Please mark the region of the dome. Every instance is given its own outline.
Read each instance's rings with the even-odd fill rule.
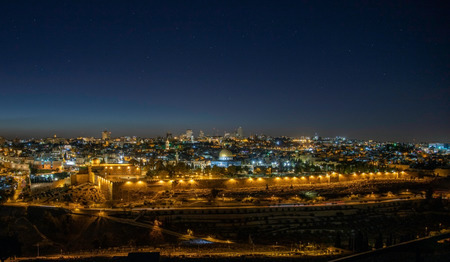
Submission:
[[[234,157],[233,156],[232,152],[226,149],[224,149],[220,151],[219,156],[219,160],[230,160]]]

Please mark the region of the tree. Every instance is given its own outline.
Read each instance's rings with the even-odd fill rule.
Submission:
[[[33,166],[35,165],[29,164],[30,174],[36,174],[38,170],[38,169]]]
[[[188,172],[189,171],[189,167],[184,163],[183,162],[179,162],[175,164],[173,169],[174,169],[175,174]]]
[[[215,175],[223,175],[225,173],[225,169],[221,167],[217,166],[213,166],[212,170],[211,170],[214,176]]]
[[[0,205],[4,204],[7,200],[8,196],[6,192],[7,191],[1,190],[0,191]]]
[[[166,178],[167,176],[171,177],[170,173],[168,171],[164,170],[161,170],[157,172],[157,175],[162,179]]]
[[[8,191],[4,190],[0,190],[0,205],[6,202],[10,197],[14,196],[15,192],[14,188],[12,187],[13,183],[9,184],[11,185],[10,189]]]
[[[212,169],[211,166],[206,166],[204,169],[204,173],[211,173]]]
[[[150,233],[150,237],[151,239],[155,245],[163,241],[163,236],[162,231],[160,227],[162,223],[159,221],[155,219],[153,225],[152,229]]]
[[[139,165],[139,161],[135,159],[131,159],[130,158],[129,163],[136,166]]]
[[[266,168],[264,167],[257,167],[255,171],[256,174],[265,174],[266,172]]]
[[[236,176],[238,171],[238,167],[232,165],[228,167],[226,173],[226,175],[230,177],[234,177]]]
[[[210,193],[210,197],[213,202],[217,197],[221,190],[215,189],[217,188],[212,188]]]

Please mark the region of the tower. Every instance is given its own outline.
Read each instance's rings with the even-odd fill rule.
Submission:
[[[170,148],[170,141],[167,139],[165,143],[165,150],[169,150]]]
[[[243,130],[242,127],[239,127],[237,130],[237,137],[239,138],[243,138],[244,136]]]
[[[105,129],[102,133],[102,140],[109,140],[111,136],[111,132],[109,132],[106,130]]]
[[[185,137],[186,135],[186,139],[191,141],[192,143],[194,139],[193,140],[194,136],[193,138],[193,133],[192,129],[187,129],[186,132]]]

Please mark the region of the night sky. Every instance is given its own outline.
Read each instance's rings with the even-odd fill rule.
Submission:
[[[109,129],[114,137],[124,135],[150,137],[165,134],[168,130],[177,135],[187,129],[193,129],[196,136],[201,128],[206,134],[221,134],[242,126],[246,135],[257,134],[298,136],[305,135],[335,136],[392,141],[450,141],[450,9],[446,1],[228,1],[31,1],[5,0],[0,2],[0,135],[5,137],[92,136],[99,137],[102,130]]]

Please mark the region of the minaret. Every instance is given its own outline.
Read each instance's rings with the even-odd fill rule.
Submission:
[[[165,149],[167,152],[170,148],[170,143],[168,139],[167,139],[165,143]]]

